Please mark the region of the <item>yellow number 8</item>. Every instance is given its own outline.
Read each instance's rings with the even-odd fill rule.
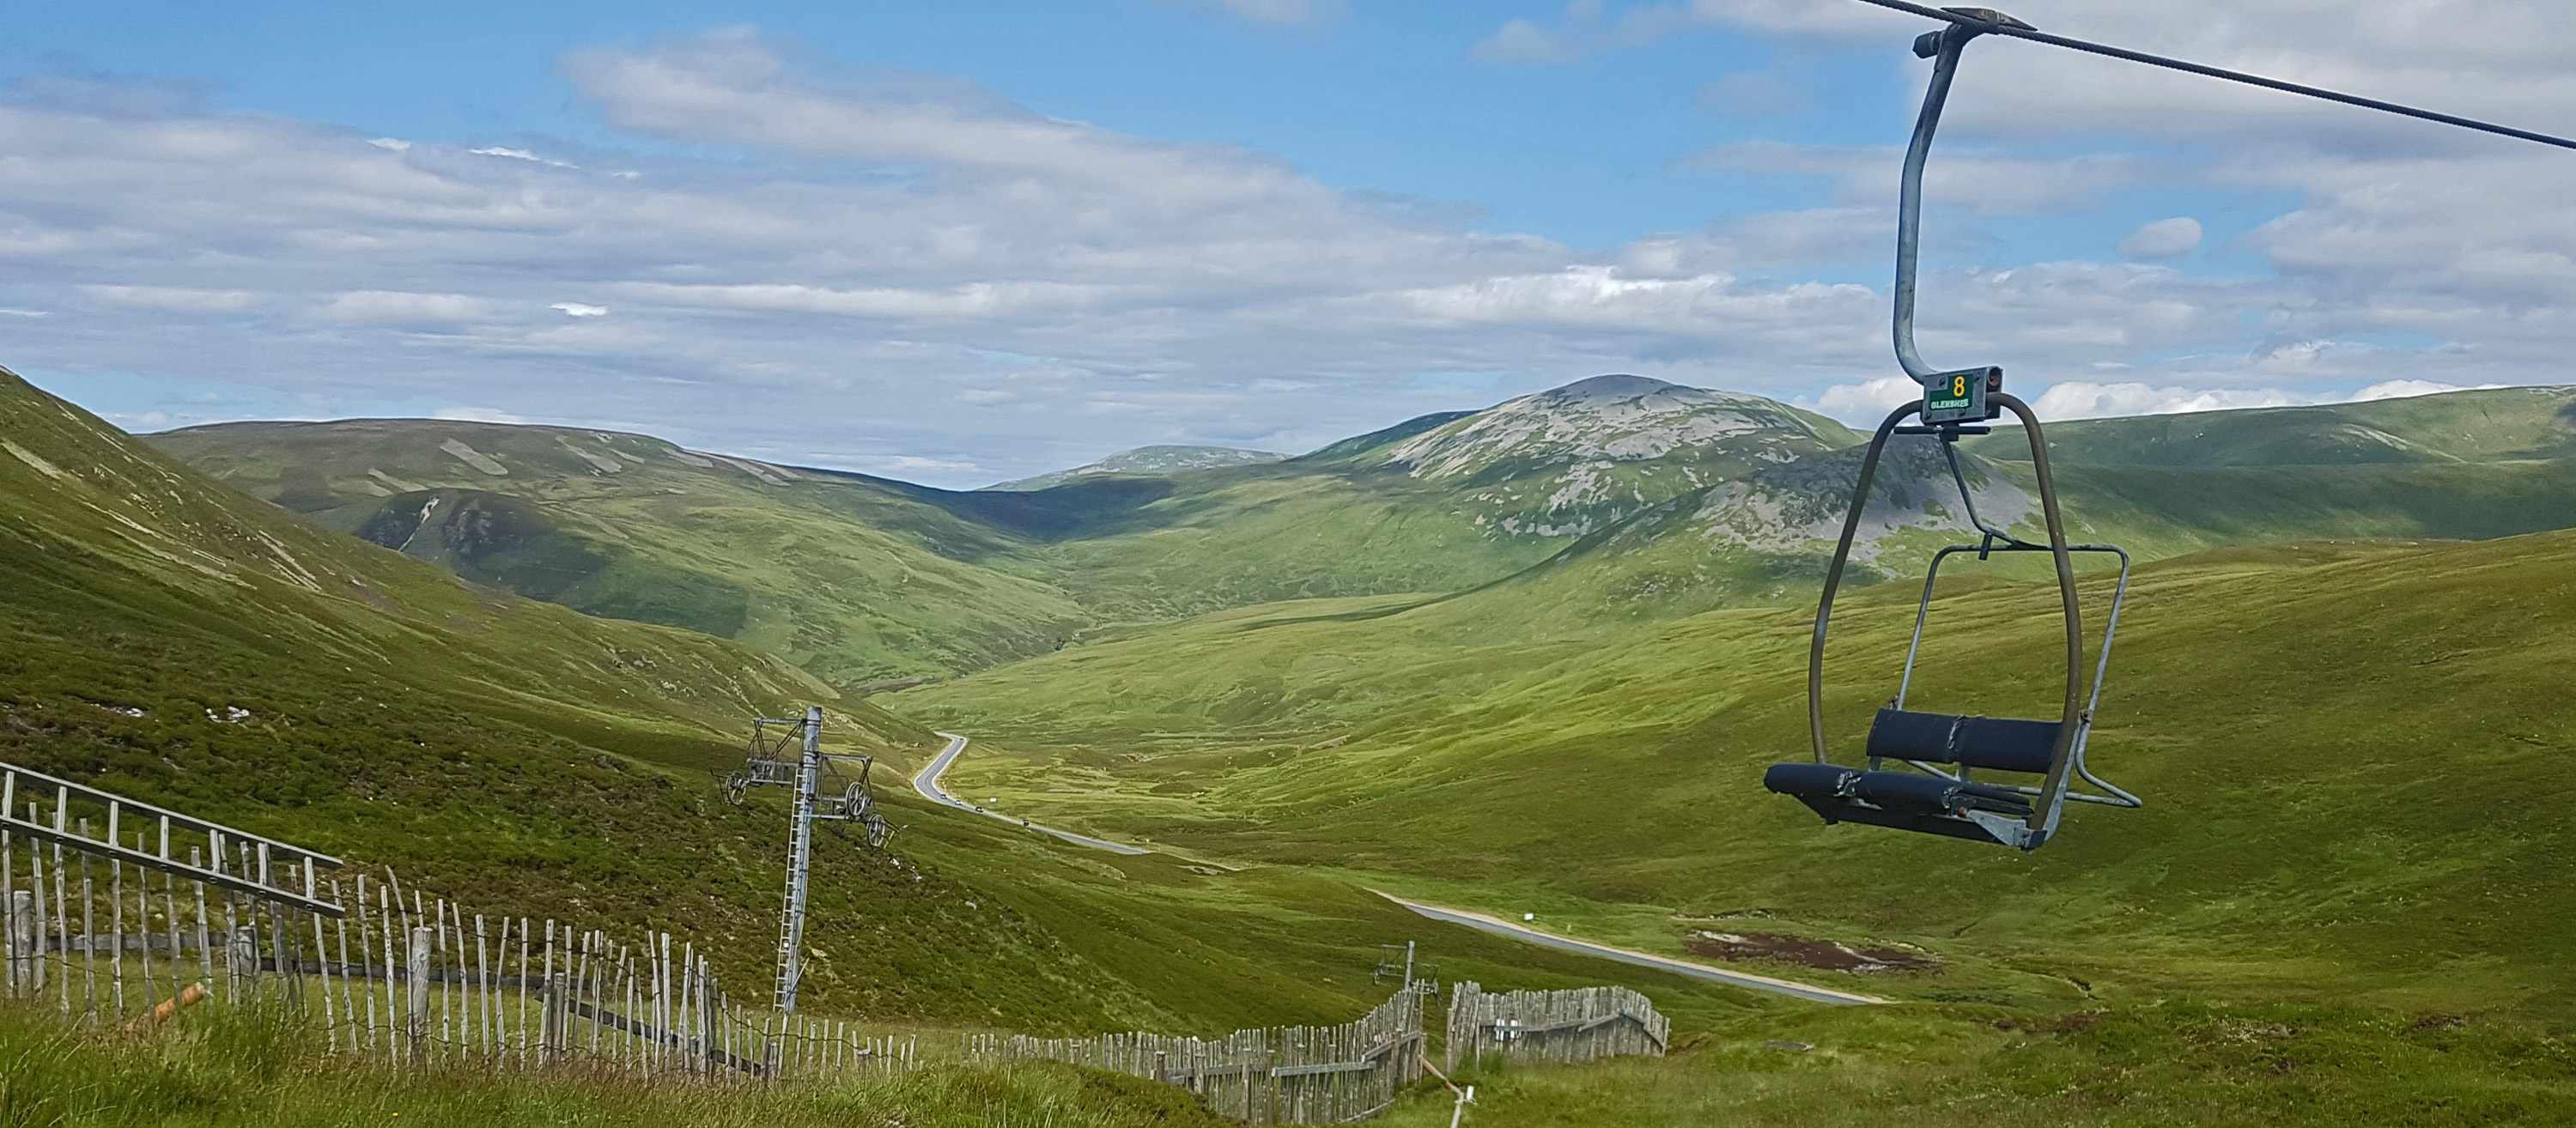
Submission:
[[[1953,381],[1953,396],[1962,398],[1966,396],[1967,382],[1965,375],[1956,375]]]

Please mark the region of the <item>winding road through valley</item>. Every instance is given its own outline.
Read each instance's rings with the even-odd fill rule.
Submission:
[[[1613,947],[1542,932],[1486,914],[1413,901],[1375,890],[1371,891],[1422,916],[1542,946],[1652,969],[1816,1002],[1845,1005],[1885,1003],[1884,999]],[[970,738],[959,734],[939,732],[948,745],[911,780],[916,791],[933,802],[1053,836],[1075,844],[1132,856],[1151,852],[1134,846],[1045,826],[995,812],[953,795],[940,785],[940,779],[967,747]]]
[[[1602,958],[1645,968],[1828,1004],[1849,1005],[1886,1003],[1885,999],[1727,969],[1583,941],[1544,932],[1483,913],[1417,902],[1377,890],[1370,891],[1425,917],[1555,949]]]
[[[917,792],[931,801],[960,810],[969,811],[1059,838],[1076,844],[1130,856],[1148,854],[1147,850],[1124,844],[1041,825],[995,812],[957,797],[940,786],[940,778],[966,748],[970,738],[959,734],[938,732],[949,743],[912,781]]]

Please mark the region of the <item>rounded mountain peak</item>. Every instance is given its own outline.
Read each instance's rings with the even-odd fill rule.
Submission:
[[[1603,402],[1655,396],[1690,397],[1709,397],[1708,391],[1657,379],[1629,374],[1606,374],[1579,380],[1532,396],[1565,404]]]
[[[1528,470],[1590,462],[1624,463],[1695,456],[1714,447],[1765,459],[1843,444],[1841,428],[1760,396],[1697,388],[1630,374],[1607,374],[1524,396],[1415,435],[1388,451],[1386,464],[1407,467],[1415,477],[1438,479],[1478,475],[1497,468]],[[1819,423],[1839,433],[1831,436],[1820,433]]]

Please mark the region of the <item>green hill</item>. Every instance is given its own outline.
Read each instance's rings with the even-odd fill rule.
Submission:
[[[1277,462],[1159,454],[1042,489],[959,492],[682,450],[656,439],[603,432],[414,420],[219,425],[154,436],[151,442],[252,493],[481,582],[601,615],[688,627],[777,653],[836,686],[862,688],[944,677],[1049,652],[1069,640],[1278,600],[1464,592],[1503,582],[1522,592],[1530,614],[1570,624],[1650,620],[1806,597],[1856,471],[1856,433],[1768,399],[1604,375],[1474,412],[1433,415]],[[2124,544],[2143,559],[2291,539],[2422,536],[2484,539],[2576,524],[2576,388],[2477,391],[2345,405],[2069,422],[2051,428],[2067,509],[2078,537]],[[1970,528],[1930,441],[1901,438],[1856,556],[1862,579],[1907,572]],[[1987,518],[2035,536],[2035,488],[2015,429],[1964,444]]]
[[[2350,405],[2052,423],[2052,464],[2074,538],[2124,545],[2142,561],[2218,548],[2315,539],[2390,538],[2488,539],[2576,526],[2576,456],[2576,387],[2472,391]],[[1656,506],[1507,583],[1522,590],[1523,615],[1568,623],[1671,618],[1720,607],[1811,600],[1855,480],[1858,450],[1847,448],[1763,466]],[[1929,439],[1894,438],[1854,558],[1859,580],[1918,573],[1939,545],[1975,539],[1948,472]],[[1963,443],[1963,469],[1985,518],[2028,539],[2042,538],[2027,447],[2017,427]],[[2006,576],[2043,577],[2046,563],[2029,557],[1998,570]],[[2080,567],[2106,567],[2102,558],[2078,558]]]
[[[1050,650],[1085,625],[1161,621],[1213,609],[1290,598],[1469,588],[1506,577],[1644,510],[1712,483],[1852,442],[1841,425],[1756,397],[1702,391],[1630,376],[1603,376],[1473,413],[1429,418],[1285,461],[1082,477],[1041,491],[954,491],[687,451],[656,439],[607,432],[421,420],[227,424],[152,435],[153,444],[247,492],[497,586],[593,613],[696,628],[770,650],[839,685],[964,671]]]
[[[0,379],[0,757],[401,871],[407,883],[473,898],[480,909],[562,916],[584,906],[603,923],[659,924],[701,937],[732,983],[764,983],[779,878],[777,812],[725,807],[708,773],[737,763],[746,717],[824,701],[835,748],[905,758],[931,740],[922,729],[853,703],[774,657],[688,631],[600,619],[463,582],[436,567],[321,529],[214,483],[8,374]],[[820,977],[817,1005],[919,1015],[984,1015],[995,1004],[1026,1015],[1159,1013],[1023,919],[972,915],[954,878],[894,868],[844,845],[819,851],[817,947],[881,953],[912,974],[874,966]],[[964,987],[969,953],[999,969],[986,1006]]]
[[[997,522],[962,518],[913,496],[918,487],[691,452],[657,439],[611,432],[421,420],[363,420],[334,423],[225,424],[154,435],[148,441],[228,483],[325,524],[450,568],[464,577],[597,615],[688,627],[777,653],[838,687],[903,676],[936,676],[1050,650],[1088,619],[1060,590],[984,564],[1024,552],[1028,541]]]
[[[2487,462],[2576,457],[2576,386],[2490,389],[2321,406],[2233,410],[2049,423],[2053,461],[2071,465],[2205,467]],[[1970,444],[1993,457],[2026,459],[2026,442],[2015,428],[2001,428],[1994,436]]]
[[[1275,462],[1289,457],[1278,453],[1225,447],[1186,445],[1155,445],[1124,450],[1083,466],[990,485],[985,490],[1026,492],[1044,489],[1089,476],[1112,474],[1152,475],[1178,471]]]
[[[433,457],[407,477],[347,434],[212,436],[187,456],[307,513],[406,550],[371,547],[230,490],[10,377],[0,387],[0,755],[334,850],[505,911],[583,903],[607,919],[678,927],[714,949],[729,982],[762,982],[778,877],[776,804],[727,808],[713,789],[746,713],[826,701],[836,741],[917,767],[932,721],[979,737],[953,780],[1007,808],[1167,844],[1181,852],[1115,859],[893,794],[902,865],[832,838],[818,861],[813,1006],[876,1019],[1053,1031],[1344,1019],[1374,997],[1366,961],[1379,942],[1425,939],[1448,974],[1506,987],[1633,982],[1693,1032],[1675,1061],[1486,1076],[1493,1116],[1562,1123],[2348,1122],[2398,1111],[2423,1124],[2560,1115],[2576,1062],[2556,1034],[2575,1020],[2562,766],[2574,750],[2576,531],[2460,543],[2303,543],[2184,554],[2142,568],[2095,747],[2098,768],[2149,797],[2143,811],[2076,810],[2063,837],[2035,856],[1819,822],[1759,785],[1761,767],[1803,748],[1802,666],[1814,541],[1850,474],[1849,433],[1758,401],[1619,381],[1396,428],[1293,460],[976,495],[714,458],[581,432],[397,422],[370,442]],[[679,534],[616,527],[609,514],[680,527],[640,485],[655,453],[682,472],[742,480],[664,484],[755,529],[797,527],[817,545],[870,529],[887,559],[958,566],[958,585],[1016,581],[1090,640],[860,705],[785,659],[684,629],[592,618],[459,579],[431,561],[586,600],[621,589],[684,593]],[[2501,534],[2554,519],[2546,402],[2488,434],[2430,443],[2405,422],[2475,414],[2403,400],[2370,426],[2453,458],[2234,465],[2070,459],[2080,520],[2170,557],[2208,539],[2452,520]],[[1863,981],[1901,1006],[1831,1014],[1427,924],[1356,885],[1537,917],[1543,926],[1678,954],[1697,932],[1766,931],[1917,949],[1938,967]],[[1922,693],[1950,708],[2026,714],[2051,695],[2048,593],[2006,574],[1945,585]],[[1893,583],[1854,592],[1837,627],[1831,719],[1847,757],[1903,649],[1913,592]],[[1873,508],[1872,568],[1891,575],[1959,525],[1925,449],[1908,450]],[[2026,522],[2027,470],[1990,444],[1968,466],[1983,508]],[[366,464],[347,474],[273,451],[327,440]],[[1331,597],[1225,608],[1223,601],[1309,587]],[[2449,503],[2389,493],[2433,482]],[[1399,1124],[1445,1112],[1417,1096]]]
[[[2571,941],[2552,923],[2572,911],[2567,809],[2556,785],[2576,741],[2576,534],[2562,531],[2476,544],[2319,544],[2214,552],[2142,569],[2094,745],[2099,769],[2149,798],[2145,811],[2077,808],[2063,838],[2034,855],[1852,826],[1830,828],[1760,785],[1762,766],[1802,753],[1804,610],[1726,609],[1674,621],[1514,634],[1521,607],[1499,590],[1415,606],[1354,600],[1243,609],[1136,638],[1097,643],[894,698],[903,713],[988,734],[1016,753],[961,768],[968,786],[1070,823],[1232,856],[1326,867],[1467,904],[1536,911],[1569,927],[1678,953],[1688,920],[1726,918],[1840,939],[1905,942],[1937,954],[1953,971],[1889,991],[2003,1003],[2151,997],[2175,991],[2576,1020]],[[2003,715],[2043,713],[2054,686],[2046,589],[1965,580],[1938,603],[1920,700]],[[1911,591],[1866,588],[1837,620],[1830,719],[1846,759],[1891,682],[1911,621]]]
[[[0,757],[340,854],[358,865],[394,865],[410,885],[467,897],[476,909],[667,928],[693,939],[737,990],[767,982],[784,845],[784,801],[766,795],[739,809],[724,804],[714,775],[738,765],[746,719],[818,700],[826,706],[828,748],[878,755],[877,796],[904,830],[887,856],[827,833],[816,850],[806,1003],[819,1011],[889,1021],[1063,1032],[1135,1027],[1215,1033],[1249,1024],[1346,1021],[1383,997],[1366,972],[1380,942],[1435,937],[1461,972],[1541,986],[1599,981],[1597,962],[1533,951],[1462,929],[1440,928],[1340,882],[1272,869],[1231,871],[1161,855],[1116,860],[914,798],[899,782],[939,743],[918,725],[843,697],[784,661],[738,644],[668,627],[597,618],[466,582],[431,564],[318,527],[217,483],[8,374],[0,380]],[[1681,1014],[1757,1014],[1736,994],[1639,972],[1629,980],[1666,987]]]

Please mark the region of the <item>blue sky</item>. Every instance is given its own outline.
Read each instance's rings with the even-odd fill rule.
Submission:
[[[0,362],[136,430],[241,417],[433,414],[633,427],[703,446],[963,485],[1049,469],[1141,443],[1194,442],[1300,450],[1416,412],[1475,406],[1613,369],[1762,393],[1860,417],[1892,395],[1881,341],[1894,166],[1924,66],[1904,50],[1917,22],[1843,0],[1468,5],[1315,0],[1107,0],[1093,4],[86,4],[0,15],[0,149]],[[1936,207],[1926,344],[1936,362],[2002,360],[2059,415],[2283,402],[2551,380],[2568,309],[2562,160],[2011,42],[1974,46],[1931,188]],[[2059,0],[2014,9],[2043,26],[2556,129],[2576,121],[2545,4],[2394,5],[2363,19],[2308,0],[2251,11],[2200,0],[2116,9]]]
[[[1699,223],[1717,211],[1791,207],[1818,194],[1816,185],[1674,170],[1677,157],[1730,141],[1761,137],[1859,144],[1891,144],[1907,128],[1906,88],[1888,50],[1784,54],[1755,38],[1709,29],[1566,66],[1497,65],[1468,57],[1511,7],[1489,4],[1363,5],[1321,25],[1248,23],[1217,8],[1169,3],[747,4],[590,3],[409,5],[128,3],[111,1],[28,12],[0,56],[9,73],[85,72],[198,85],[212,105],[340,124],[389,135],[498,143],[541,136],[603,146],[634,143],[604,128],[553,66],[568,49],[642,42],[661,32],[746,24],[789,38],[842,65],[922,70],[964,77],[1041,112],[1154,138],[1228,143],[1281,155],[1327,186],[1403,194],[1480,210],[1476,224],[1595,248]],[[1709,112],[1700,91],[1732,74],[1765,73],[1779,59],[1795,93],[1757,116]]]

